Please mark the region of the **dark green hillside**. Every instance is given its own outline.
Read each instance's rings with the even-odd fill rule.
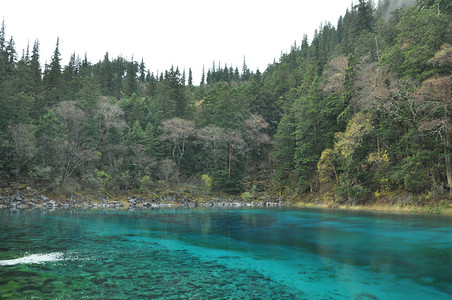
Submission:
[[[370,1],[360,0],[333,24],[321,23],[310,44],[305,36],[265,70],[250,70],[244,62],[242,67],[215,65],[203,72],[201,83],[194,83],[191,68],[187,72],[176,67],[158,74],[149,72],[144,63],[122,57],[111,58],[107,52],[103,60],[92,62],[73,53],[67,65],[62,66],[58,40],[49,62],[41,69],[42,54],[37,41],[22,52],[15,49],[14,39],[8,37],[4,23],[0,33],[0,174],[4,183],[32,183],[55,193],[70,194],[84,192],[117,194],[123,191],[145,192],[184,189],[193,193],[244,193],[245,198],[256,196],[259,192],[316,195],[342,203],[356,204],[392,198],[400,194],[413,195],[422,200],[448,198],[452,190],[451,144],[452,139],[452,4],[446,0],[419,0],[412,6],[392,10],[389,0],[380,1],[375,8]]]

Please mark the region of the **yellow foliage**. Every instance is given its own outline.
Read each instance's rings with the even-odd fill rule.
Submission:
[[[203,174],[201,178],[202,178],[203,182],[204,181],[207,188],[211,188],[213,179],[212,178],[212,177],[207,174]]]
[[[380,185],[383,190],[387,192],[388,191],[390,190],[390,186],[389,179],[385,178],[382,178],[380,181]]]
[[[317,165],[317,168],[320,182],[326,182],[330,181],[332,176],[336,174],[332,174],[335,172],[335,168],[333,160],[335,151],[332,149],[325,149],[322,153]]]
[[[373,127],[371,124],[371,113],[358,112],[354,115],[352,119],[348,122],[346,131],[342,132],[336,133],[335,137],[337,140],[334,146],[334,150],[341,153],[344,157],[348,157],[353,154],[356,149],[360,146],[364,137]]]
[[[378,163],[389,162],[389,157],[387,151],[387,150],[382,151],[380,150],[381,151],[369,153],[367,159],[369,163]]]
[[[379,199],[381,195],[381,194],[378,190],[374,192],[374,195],[376,199]]]

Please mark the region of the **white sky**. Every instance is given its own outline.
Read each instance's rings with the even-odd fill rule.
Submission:
[[[351,6],[353,0],[229,0],[225,1],[207,0],[128,0],[124,1],[84,0],[0,0],[0,17],[5,20],[7,40],[13,35],[19,57],[29,41],[31,51],[35,38],[40,40],[40,59],[42,64],[49,62],[59,35],[62,64],[65,65],[73,52],[83,58],[86,52],[89,61],[95,63],[102,59],[108,50],[110,59],[121,55],[129,59],[134,55],[134,60],[140,62],[143,57],[147,69],[154,73],[169,69],[171,65],[179,66],[180,70],[192,68],[195,84],[199,83],[203,65],[208,69],[214,61],[224,67],[225,63],[241,69],[244,55],[249,68],[254,72],[258,67],[262,73],[269,64],[280,57],[281,52],[287,52],[295,40],[299,46],[305,32],[310,41],[315,29],[319,27],[321,22],[329,21],[335,26],[340,15],[344,15],[347,8]]]

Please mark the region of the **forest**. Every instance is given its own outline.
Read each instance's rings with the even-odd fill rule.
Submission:
[[[309,43],[306,34],[263,71],[248,69],[245,59],[242,67],[215,64],[203,71],[201,81],[194,84],[191,68],[187,72],[175,66],[159,74],[151,73],[142,61],[105,55],[103,59],[94,63],[73,53],[67,65],[62,65],[58,39],[48,64],[42,65],[39,39],[19,53],[12,37],[7,38],[5,20],[0,30],[0,178],[3,184],[31,184],[51,193],[66,195],[77,193],[141,193],[183,189],[194,194],[228,194],[251,198],[257,193],[265,191],[282,195],[322,195],[340,203],[361,204],[395,197],[402,194],[421,195],[423,199],[450,198],[452,190],[451,144],[452,140],[452,2],[447,0],[418,0],[394,8],[391,0],[373,1],[359,0],[338,19],[337,24],[321,23]]]

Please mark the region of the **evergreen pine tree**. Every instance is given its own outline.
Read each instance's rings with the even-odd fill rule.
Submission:
[[[87,77],[91,77],[92,71],[91,63],[88,60],[86,52],[83,60],[80,66],[79,70],[80,78],[82,79]]]
[[[246,63],[246,60],[244,56],[243,62],[241,78],[242,81],[247,81],[250,77],[251,73]]]
[[[189,88],[190,87],[193,86],[192,70],[193,69],[189,68],[188,83]]]
[[[5,34],[6,36],[5,29],[5,22],[3,18],[1,29],[0,27],[0,53],[4,54],[3,53],[5,52],[6,44],[6,39]]]
[[[102,94],[110,96],[114,95],[114,78],[111,61],[109,59],[109,55],[107,51],[106,53],[100,67],[99,78],[98,80],[101,88]]]
[[[373,25],[374,21],[373,16],[373,11],[372,5],[370,1],[360,0],[359,1],[359,2],[356,6],[357,10],[356,25],[355,32],[358,33],[365,30],[371,33]]]
[[[31,84],[33,88],[33,94],[36,95],[40,89],[41,87],[42,73],[39,58],[39,41],[35,40],[33,47],[30,65],[31,78],[32,78]]]
[[[186,81],[186,74],[185,69],[184,67],[182,74],[181,81],[182,85],[184,85],[185,87]]]
[[[14,70],[13,69],[13,66],[16,61],[17,57],[17,55],[15,47],[15,43],[13,37],[11,36],[9,41],[5,49],[7,57],[7,61],[11,67],[12,67],[10,71]]]
[[[151,157],[155,157],[159,156],[159,150],[160,143],[157,136],[156,135],[154,127],[149,121],[146,126],[144,131],[145,135],[143,142],[147,149],[147,154]]]
[[[58,167],[64,164],[63,153],[62,149],[64,138],[65,138],[62,125],[53,110],[49,110],[46,114],[42,115],[39,120],[36,129],[36,135],[39,163],[42,167],[46,168],[50,167],[48,176],[51,177],[56,178],[58,174]]]
[[[128,65],[126,77],[127,87],[126,92],[129,96],[133,94],[138,92],[138,88],[136,76],[137,71],[136,67],[136,63],[134,62],[133,55],[131,61]]]
[[[139,67],[140,75],[140,82],[143,83],[146,81],[146,73],[145,66],[143,58],[142,59]]]
[[[139,121],[137,120],[135,120],[131,129],[129,139],[130,145],[134,145],[139,144],[144,145],[146,140],[146,136],[145,132],[142,128]]]
[[[45,75],[43,79],[44,87],[47,92],[52,90],[53,89],[59,90],[61,87],[62,80],[61,73],[61,69],[60,60],[61,62],[59,47],[59,38],[57,38],[57,41],[53,56],[51,62],[46,71]]]
[[[113,75],[112,95],[116,97],[118,100],[121,96],[121,92],[123,92],[123,78],[125,71],[125,63],[124,59],[120,56],[119,57],[115,59],[112,63]]]
[[[201,86],[205,84],[205,68],[203,64],[202,75],[200,84]]]

